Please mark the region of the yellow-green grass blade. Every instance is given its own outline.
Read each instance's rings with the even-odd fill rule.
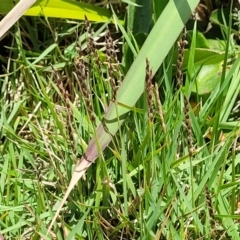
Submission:
[[[39,16],[52,17],[68,19],[73,19],[84,20],[86,15],[89,21],[100,22],[106,22],[111,16],[111,12],[106,9],[89,4],[79,2],[71,0],[38,0],[35,4],[24,13],[24,15],[29,16]],[[0,14],[7,14],[14,6],[13,1],[0,1]]]
[[[112,138],[118,130],[125,118],[127,113],[129,112],[129,108],[122,107],[123,105],[134,106],[144,90],[146,59],[150,60],[149,62],[154,75],[175,42],[188,19],[200,0],[170,0],[154,26],[138,55],[128,72],[121,86],[118,91],[115,101],[122,104],[119,104],[112,102],[108,108],[101,123],[98,127],[94,138],[90,142],[86,151],[82,158],[76,166],[75,170],[73,173],[71,181],[60,205],[49,227],[48,232],[52,227],[62,207],[73,188],[88,168],[101,153],[99,150],[103,151],[112,139]]]

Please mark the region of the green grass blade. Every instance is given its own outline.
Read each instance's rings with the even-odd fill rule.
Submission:
[[[131,5],[128,8],[128,27],[132,34],[134,35],[141,32],[142,33],[148,33],[150,27],[151,21],[151,15],[152,11],[151,6],[152,5],[150,0],[135,0],[134,3],[138,5],[137,6]]]

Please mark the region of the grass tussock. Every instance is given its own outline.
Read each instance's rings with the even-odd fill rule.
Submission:
[[[123,30],[120,25],[90,23],[87,19],[81,23],[52,20],[23,18],[14,29],[14,34],[10,34],[2,40],[5,47],[1,55],[0,84],[1,91],[0,106],[1,115],[0,128],[0,171],[0,239],[76,239],[234,239],[239,238],[239,119],[234,113],[239,97],[239,63],[240,59],[237,45],[225,52],[217,55],[215,50],[211,53],[214,57],[210,58],[208,54],[211,49],[203,53],[213,62],[221,60],[222,79],[209,94],[199,94],[196,84],[200,71],[196,54],[198,50],[196,28],[191,33],[185,29],[179,40],[173,45],[160,68],[156,69],[155,63],[147,58],[135,59],[133,55],[138,52],[138,40]],[[95,154],[88,149],[88,145],[99,133],[97,127],[102,124],[103,128],[100,136],[97,161],[89,167],[68,198],[48,236],[46,236],[49,225],[67,189],[76,165],[87,150],[88,157]],[[143,75],[144,84],[126,85],[130,88],[132,96],[125,95],[123,88],[130,70]],[[132,107],[132,97],[136,95],[136,88],[145,91]],[[130,58],[141,63],[140,67],[132,70],[128,65]],[[101,143],[106,141],[105,134],[112,139],[103,152]],[[114,132],[111,127],[112,122],[116,122],[118,129]],[[111,115],[110,106],[116,106],[117,112]],[[224,43],[230,46],[230,33]],[[118,99],[129,99],[129,106]],[[119,38],[116,26],[122,31]]]

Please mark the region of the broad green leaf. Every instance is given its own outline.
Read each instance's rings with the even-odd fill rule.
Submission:
[[[196,79],[196,81],[193,87],[192,91],[197,93],[199,95],[210,94],[217,86],[220,82],[222,71],[221,63],[219,63],[217,64],[198,66],[198,69],[196,69],[196,72],[198,72]]]
[[[197,48],[195,49],[194,60],[194,64],[197,66],[203,65],[207,65],[218,64],[224,60],[225,52],[221,51],[203,48]],[[188,65],[189,59],[190,50],[188,49],[184,51],[184,59],[182,69],[185,70],[186,70]],[[174,52],[174,58],[176,62],[177,56],[177,51]],[[174,67],[174,71],[176,71],[176,67]]]
[[[208,45],[209,43],[209,48],[213,50],[222,51],[224,51],[226,48],[226,42],[223,40],[207,39]]]
[[[153,0],[153,9],[154,17],[154,21],[158,19],[158,18],[162,12],[163,10],[166,6],[169,0],[160,0],[162,1],[157,0]]]
[[[124,36],[125,41],[124,48],[125,48],[124,55],[124,60],[123,60],[125,67],[124,65],[126,72],[130,67],[132,63],[136,56],[135,50],[132,45],[132,42],[134,42],[135,47],[138,53],[139,52],[139,48],[141,48],[144,42],[145,41],[150,30],[150,26],[152,22],[152,4],[150,0],[134,0],[134,3],[138,5],[134,5],[128,6],[127,20],[126,23],[128,31],[128,36]],[[124,31],[121,30],[123,33],[124,35]]]
[[[133,6],[133,5],[128,6],[128,27],[132,34],[134,35],[138,33],[148,33],[150,28],[152,11],[151,6],[152,5],[150,0],[135,0],[133,2],[137,5]]]
[[[224,52],[208,49],[200,48],[196,48],[195,51],[194,63],[197,64],[212,64],[219,63],[219,62],[224,60],[225,53]],[[188,61],[189,57],[189,53],[187,49],[184,53],[184,61],[183,68],[186,68],[187,66]]]
[[[209,44],[207,40],[203,34],[204,33],[202,33],[198,31],[196,33],[196,48],[204,48],[208,49],[209,48]],[[190,43],[192,39],[193,31],[189,31],[188,34],[188,43]]]
[[[60,18],[77,19],[84,20],[87,15],[88,20],[92,21],[101,22],[106,22],[111,16],[111,12],[107,10],[90,4],[82,3],[76,1],[70,0],[39,0],[29,9],[23,14],[29,16],[38,16],[53,17]],[[13,1],[0,1],[0,13],[5,14],[9,12],[14,6]]]
[[[153,74],[155,74],[178,37],[180,33],[199,1],[197,0],[170,0],[155,24],[139,53],[128,72],[121,86],[118,91],[116,98],[116,102],[130,106],[134,106],[144,90],[146,59],[149,60]],[[98,127],[96,131],[95,137],[91,140],[85,153],[76,166],[75,170],[73,173],[71,181],[60,205],[49,227],[48,232],[51,229],[62,207],[73,188],[88,168],[98,156],[104,150],[120,127],[126,117],[129,110],[116,103],[112,102],[108,108],[101,123]]]

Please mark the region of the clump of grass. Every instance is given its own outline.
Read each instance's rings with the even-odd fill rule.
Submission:
[[[226,135],[223,144],[209,148],[209,139],[204,138],[204,133],[211,123],[207,119],[214,103],[219,100],[219,88],[214,91],[196,116],[192,113],[188,98],[191,91],[183,80],[183,56],[185,45],[184,38],[179,42],[180,50],[177,61],[178,90],[176,95],[171,66],[176,62],[171,53],[166,59],[161,70],[154,78],[155,84],[153,89],[152,80],[153,76],[151,70],[155,63],[144,60],[143,77],[146,81],[147,105],[145,96],[141,97],[134,107],[117,101],[111,103],[131,110],[116,136],[110,135],[113,141],[105,151],[100,153],[100,159],[87,170],[86,176],[73,191],[55,224],[48,239],[164,239],[210,239],[213,231],[216,237],[223,237],[223,231],[230,238],[235,239],[239,231],[233,218],[236,201],[233,196],[238,194],[238,171],[239,153],[229,154],[232,144],[238,134],[236,122],[234,126],[225,121],[220,122],[220,126]],[[43,54],[38,48],[39,44],[25,19],[21,23],[31,34],[31,38],[22,38],[23,44],[19,41],[22,35],[17,35],[14,44],[15,48],[19,50],[19,59],[15,59],[9,54],[9,71],[8,82],[12,83],[23,76],[26,82],[17,101],[11,102],[11,111],[5,111],[10,105],[7,101],[1,101],[1,136],[5,136],[1,144],[1,157],[0,196],[1,216],[0,220],[2,235],[7,239],[19,238],[24,239],[44,238],[49,224],[69,182],[78,155],[84,155],[88,142],[94,135],[94,128],[100,121],[111,99],[119,99],[116,90],[123,73],[120,69],[120,64],[116,57],[117,51],[114,40],[110,35],[111,31],[103,27],[104,31],[96,33],[97,27],[87,21],[80,24],[74,23],[69,30],[69,24],[50,20],[48,24],[52,28],[45,31],[42,46],[52,46]],[[60,93],[65,112],[57,110],[62,106],[56,106],[55,93]],[[239,64],[235,64],[230,77],[237,83]],[[206,192],[207,202],[203,196],[206,183],[214,193],[212,197]],[[209,220],[203,221],[199,212],[206,212],[207,208],[209,212]],[[229,79],[224,88],[231,100],[231,88],[228,92]],[[213,219],[221,219],[221,226],[213,225]],[[76,42],[76,28],[81,28],[82,31]],[[154,110],[153,90],[156,98],[157,114]],[[184,123],[187,130],[187,137],[182,132]],[[195,143],[196,149],[193,154],[191,141]],[[10,85],[11,91],[16,91],[14,84]],[[69,147],[69,141],[74,144],[74,150]],[[193,77],[194,82],[194,69],[189,75]],[[25,46],[29,46],[29,52],[25,50]],[[51,62],[55,70],[49,67]],[[26,137],[30,132],[31,138]],[[31,46],[28,41],[33,41]],[[24,132],[25,127],[29,132]]]

